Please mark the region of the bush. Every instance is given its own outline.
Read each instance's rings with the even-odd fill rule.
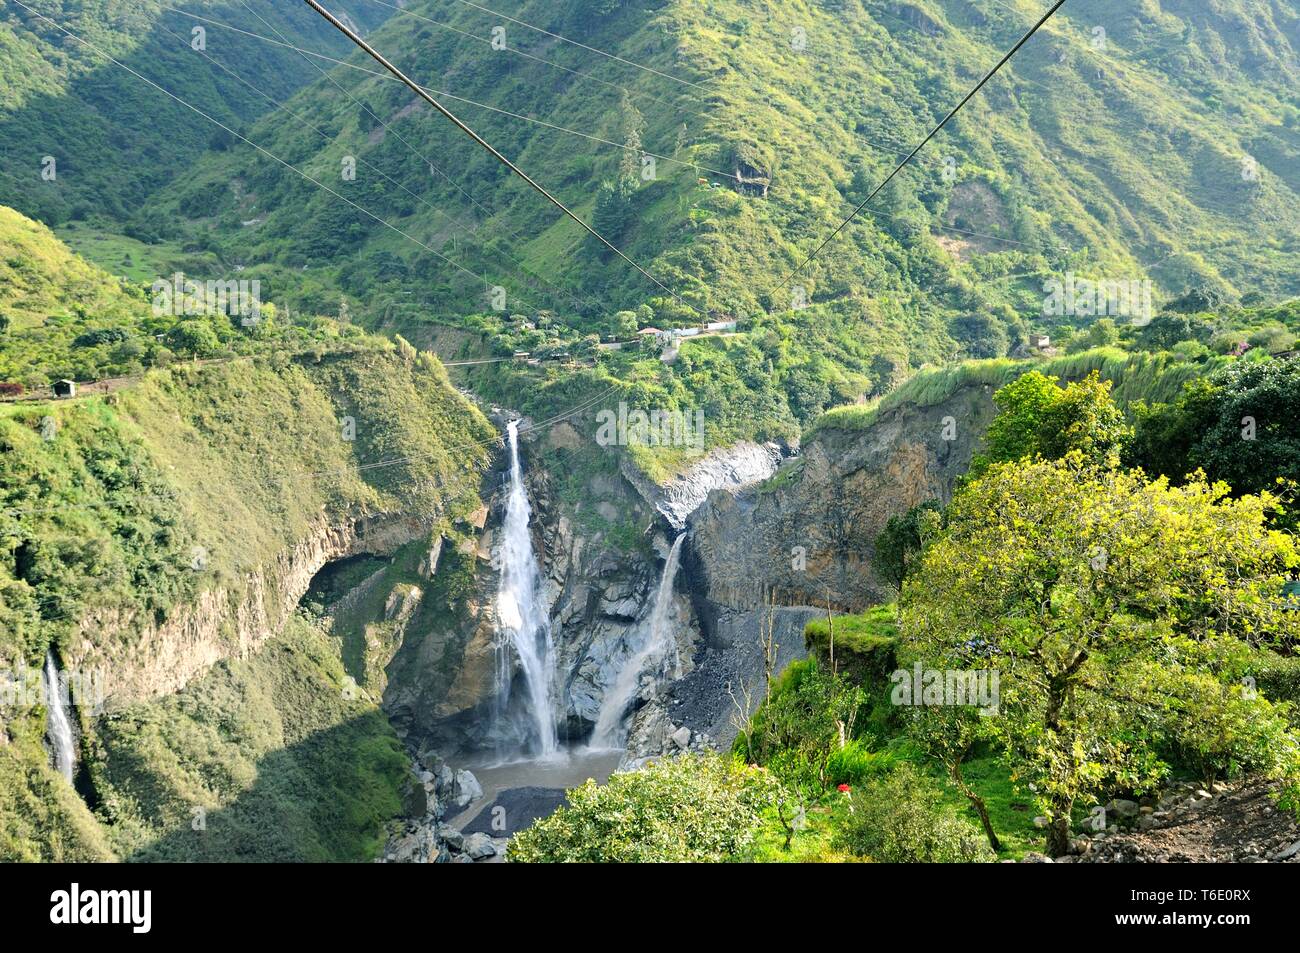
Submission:
[[[868,700],[865,692],[841,675],[834,676],[820,668],[815,658],[792,663],[775,684],[770,697],[753,715],[746,731],[740,733],[733,744],[733,752],[748,762],[766,767],[784,784],[807,796],[818,797],[831,785],[828,762],[833,753],[858,734],[859,714]]]
[[[887,774],[897,764],[897,756],[889,751],[872,751],[862,739],[856,739],[833,751],[827,760],[827,771],[831,784],[857,786]]]
[[[515,836],[509,846],[508,859],[521,862],[716,862],[739,859],[745,854],[762,824],[762,813],[776,803],[780,787],[768,772],[713,755],[685,755],[655,762],[638,771],[613,775],[603,787],[592,780],[568,793],[569,805]]]
[[[852,810],[836,837],[836,845],[852,853],[884,863],[960,863],[993,862],[994,856],[977,827],[943,804],[942,792],[937,784],[910,764],[902,763],[886,778],[871,783],[854,793],[851,803]]]

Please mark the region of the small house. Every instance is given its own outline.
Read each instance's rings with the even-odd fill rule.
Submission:
[[[56,398],[70,398],[75,396],[76,390],[76,385],[74,381],[67,379],[54,382],[53,387],[53,391]]]
[[[1046,334],[1036,334],[1029,335],[1029,342],[1030,346],[1036,349],[1042,350],[1050,347],[1051,343],[1050,336]]]

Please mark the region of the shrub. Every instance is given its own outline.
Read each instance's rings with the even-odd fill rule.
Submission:
[[[865,692],[842,676],[833,676],[820,668],[815,658],[790,664],[773,687],[771,695],[751,718],[747,730],[739,734],[733,745],[733,752],[747,761],[766,767],[784,784],[807,796],[819,797],[831,783],[827,763],[833,752],[855,737],[859,714],[867,700]]]
[[[938,784],[908,763],[902,763],[884,779],[872,782],[853,794],[851,811],[835,839],[835,845],[852,853],[884,863],[958,863],[993,862],[994,856],[977,827],[943,804],[943,796]]]
[[[568,793],[569,805],[515,836],[509,846],[508,859],[521,862],[716,862],[739,859],[747,851],[762,823],[763,812],[775,804],[780,787],[768,772],[715,755],[685,755],[655,762],[638,771],[616,774],[603,786],[590,781]]]
[[[826,768],[830,783],[837,786],[846,784],[854,787],[885,775],[897,764],[897,756],[889,751],[872,751],[864,740],[856,739],[849,742],[843,747],[833,750],[826,762]]]

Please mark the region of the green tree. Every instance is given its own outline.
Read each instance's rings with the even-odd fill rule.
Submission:
[[[892,515],[876,538],[872,558],[872,563],[877,572],[886,582],[897,590],[901,590],[913,563],[919,558],[926,537],[938,528],[940,520],[940,506],[937,500],[931,500],[912,508],[902,515]]]
[[[1113,786],[1134,791],[1151,785],[1161,775],[1159,726],[1175,705],[1184,727],[1219,716],[1189,704],[1187,684],[1169,673],[1228,678],[1227,663],[1245,647],[1268,643],[1290,647],[1300,635],[1300,614],[1287,610],[1279,594],[1300,562],[1294,538],[1269,526],[1280,500],[1267,494],[1230,499],[1227,487],[1196,479],[1179,488],[1132,471],[1092,466],[1075,450],[1064,459],[997,465],[958,493],[949,507],[947,529],[926,551],[921,568],[906,583],[900,605],[902,651],[938,669],[992,669],[1000,673],[999,707],[988,728],[1005,748],[1019,776],[1032,781],[1049,818],[1048,847],[1056,855],[1066,852],[1075,802]],[[1296,738],[1282,733],[1285,745],[1236,752],[1244,761],[1295,786],[1300,780]],[[1260,704],[1255,716],[1270,717]]]
[[[513,837],[507,855],[514,862],[714,862],[742,859],[762,825],[763,815],[774,804],[779,786],[768,772],[716,755],[687,755],[659,760],[637,771],[615,774],[603,786],[591,781],[568,792],[568,805]]]
[[[1237,361],[1206,379],[1190,382],[1174,404],[1135,408],[1136,434],[1133,448],[1126,458],[1133,464],[1176,480],[1197,469],[1203,469],[1211,480],[1225,480],[1237,493],[1253,493],[1275,486],[1278,479],[1300,482],[1300,373],[1300,358],[1259,362]]]
[[[1055,378],[1031,371],[998,390],[993,397],[1000,411],[986,432],[985,450],[972,465],[972,474],[977,475],[990,464],[1033,458],[1058,459],[1073,450],[1098,463],[1117,459],[1133,432],[1111,397],[1111,382],[1101,380],[1097,370],[1081,381],[1058,387]]]
[[[976,746],[989,735],[986,716],[970,706],[918,706],[908,709],[908,737],[933,759],[943,766],[953,784],[969,802],[979,818],[990,848],[995,853],[1002,849],[984,799],[965,779],[962,768]]]
[[[966,354],[973,358],[982,359],[1002,357],[1006,355],[1009,343],[1008,335],[1004,326],[992,316],[985,313],[973,313],[954,318],[949,325],[949,333],[962,347]]]
[[[209,356],[219,350],[220,342],[211,324],[205,320],[184,320],[175,325],[167,334],[167,341],[170,347],[201,357]]]
[[[612,243],[617,243],[622,236],[630,218],[632,196],[635,188],[629,179],[622,177],[614,182],[606,181],[601,184],[597,196],[592,225],[597,232]],[[592,238],[588,238],[602,259],[610,253],[606,247]]]

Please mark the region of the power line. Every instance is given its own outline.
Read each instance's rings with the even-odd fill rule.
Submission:
[[[645,71],[683,85],[703,90],[707,88],[702,84],[682,79],[648,66],[637,63],[547,30],[479,5],[468,0],[456,0],[464,5],[535,31],[549,37],[569,44],[637,69]]]
[[[1066,0],[1057,0],[1043,16],[1002,58],[920,143],[894,169],[863,201],[850,215],[841,222],[821,244],[778,283],[776,291],[783,287],[830,243],[906,166],[928,142],[936,136],[959,111],[967,104],[1064,4]]]
[[[573,212],[563,203],[497,150],[450,111],[409,78],[368,43],[324,8],[315,0],[304,0],[309,6],[342,32],[355,44],[420,96],[469,137],[590,234],[675,300],[680,301],[677,295]]]
[[[430,159],[418,150],[398,132],[391,130],[390,124],[385,122],[366,104],[357,99],[315,62],[301,54],[305,60],[354,104],[359,106],[375,119],[386,132],[390,131],[407,149],[477,206],[473,196],[457,184]],[[464,225],[375,166],[367,162],[366,166],[372,166],[379,174],[447,220],[464,228]],[[242,6],[283,39],[287,39],[278,29],[254,10],[243,0],[239,0]],[[292,116],[312,128],[328,140],[329,136],[307,120],[301,118],[267,95],[268,100],[282,108]],[[526,270],[523,264],[503,249],[495,248],[494,250],[515,265],[521,275],[525,275]],[[554,291],[563,295],[580,308],[585,304],[575,296],[567,292],[563,292],[543,279],[539,279]],[[601,306],[600,302],[587,298],[584,303],[588,306]],[[468,229],[477,237],[479,230],[477,226],[473,226]],[[257,88],[241,78],[236,74],[232,74],[258,92]],[[518,240],[519,236],[507,227],[507,231]],[[204,53],[205,58],[212,59]],[[365,162],[359,155],[360,161]]]
[[[503,46],[499,50],[514,54],[581,78],[624,92],[630,96],[667,106],[686,115],[702,119],[702,114],[683,108],[677,104],[642,92],[638,92],[583,71],[570,68],[515,47]],[[400,14],[433,25],[461,36],[491,46],[493,41],[489,39],[383,0],[370,0]]]
[[[734,174],[644,149],[637,150],[620,143],[533,117],[521,114],[446,91],[420,86],[424,92],[493,112],[520,121],[541,126],[548,129],[640,155],[648,156],[701,173],[707,173],[734,180]],[[316,51],[310,50],[184,10],[164,6],[159,8],[171,12],[277,46],[282,47],[369,75],[396,82],[402,82],[387,72],[374,70]]]
[[[206,119],[226,132],[309,181],[385,227],[409,240],[466,275],[487,285],[485,279],[448,258],[428,245],[321,182],[317,179],[271,152],[169,90],[121,62],[92,43],[66,29],[60,24],[28,6],[20,0],[12,1],[40,19],[46,21],[72,39],[76,40],[188,109]]]

